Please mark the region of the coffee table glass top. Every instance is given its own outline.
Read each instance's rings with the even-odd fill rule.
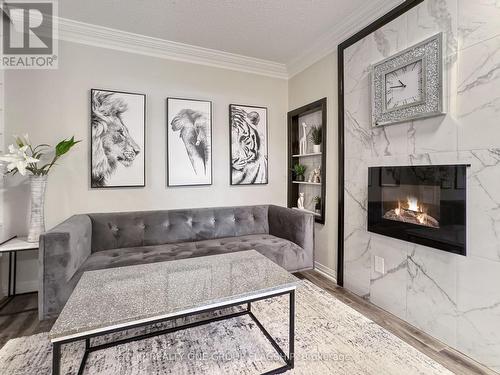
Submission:
[[[158,319],[178,316],[188,312],[196,311],[218,306],[282,290],[290,290],[297,286],[299,280],[282,268],[255,250],[164,262],[91,271],[84,273],[50,332],[50,337],[53,342],[94,333],[105,332],[115,328],[121,328]]]

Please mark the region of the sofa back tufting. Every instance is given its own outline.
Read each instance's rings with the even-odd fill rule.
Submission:
[[[212,208],[171,210],[165,211],[151,211],[89,214],[92,224],[92,252],[121,248],[157,245],[173,243],[204,240],[227,237],[241,236],[253,234],[269,234],[268,205],[259,206],[247,206]]]

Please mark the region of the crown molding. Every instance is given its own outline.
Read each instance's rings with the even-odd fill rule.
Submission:
[[[58,21],[59,27],[59,39],[71,42],[150,56],[232,70],[284,79],[288,79],[288,72],[285,64],[275,62],[191,45],[166,40],[81,22],[59,17]]]
[[[298,56],[292,59],[286,64],[246,56],[157,38],[59,17],[55,17],[58,24],[57,39],[76,43],[166,59],[204,65],[219,68],[267,76],[282,79],[289,79],[334,51],[340,43],[405,1],[403,0],[372,0],[369,4],[334,27],[327,33],[313,43]]]
[[[313,64],[336,50],[338,45],[360,30],[385,14],[403,2],[405,0],[378,0],[372,1],[361,10],[346,18],[343,22],[338,24],[327,33],[321,37],[299,55],[288,62],[287,65],[288,78],[290,78],[306,69]]]

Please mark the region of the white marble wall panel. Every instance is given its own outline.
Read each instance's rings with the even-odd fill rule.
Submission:
[[[409,123],[404,123],[391,126],[372,127],[372,140],[373,144],[372,151],[372,157],[377,158],[383,156],[406,155],[408,152],[408,147],[407,142],[409,127]]]
[[[371,234],[366,231],[366,229],[356,229],[344,237],[344,287],[358,295],[369,299],[370,287],[371,257],[370,249],[371,243]]]
[[[345,154],[345,158],[360,158],[367,159],[371,156],[373,145],[372,129],[370,123],[370,101],[368,88],[364,88],[345,95],[345,143],[346,141]]]
[[[460,258],[458,260],[457,284],[458,296],[458,309],[457,346],[459,350],[494,369],[500,372],[500,341],[498,332],[500,325],[500,295],[499,291],[500,279],[500,263],[474,257]]]
[[[499,0],[426,0],[419,5],[378,32],[367,37],[346,51],[346,75],[351,81],[346,83],[346,105],[345,222],[346,230],[344,236],[345,252],[344,285],[351,290],[495,370],[500,371],[500,291],[500,13]],[[471,164],[467,171],[467,257],[461,256],[369,233],[366,228],[367,190],[367,166],[400,165]],[[442,31],[445,37],[445,64],[444,68],[446,115],[375,129],[370,126],[369,65],[397,51]],[[386,265],[386,275],[375,273],[373,260],[376,255],[383,257]]]
[[[464,49],[476,44],[500,35],[500,2],[497,0],[458,0],[459,38],[459,45],[460,49]]]
[[[346,215],[344,219],[345,224],[350,227],[346,228],[346,233],[352,232],[355,230],[366,230],[367,226],[368,182],[368,166],[365,160],[359,159],[345,159],[345,173],[346,171],[344,188],[345,206],[345,212],[349,211],[349,215]]]
[[[460,153],[462,160],[468,159],[472,166],[468,171],[468,211],[467,215],[468,223],[468,254],[473,256],[480,257],[500,262],[500,149],[493,149],[489,150],[482,150],[464,151]]]
[[[486,41],[474,45],[462,51],[460,57],[457,97],[457,116],[460,122],[458,144],[460,150],[485,149],[493,147],[500,147],[500,128],[499,124],[500,108],[500,35]]]
[[[370,244],[371,260],[370,291],[370,301],[374,303],[378,306],[394,314],[402,319],[406,319],[406,313],[408,261],[408,252],[410,249],[410,245],[403,241],[376,234],[371,234],[371,246]],[[384,261],[385,269],[383,274],[375,271],[375,256],[383,257]]]
[[[354,45],[344,51],[345,76],[344,87],[345,93],[348,94],[358,90],[368,90],[370,81],[369,78],[370,68],[370,64],[375,63],[384,58],[389,56],[398,50],[406,47],[406,34],[405,30],[406,18],[403,16],[386,25],[381,29],[363,39]]]
[[[438,116],[430,118],[415,120],[408,126],[407,139],[407,148],[409,154],[421,154],[457,150],[458,138],[458,125],[456,119],[449,114],[444,116]]]
[[[458,47],[458,0],[426,0],[425,2],[407,12],[407,32],[408,44],[412,45],[433,35],[439,32],[443,32],[444,42],[444,56],[449,57],[456,54]]]
[[[447,343],[452,346],[456,346],[456,327],[457,321],[456,316],[457,292],[456,281],[458,256],[434,249],[419,245],[413,245],[408,257],[408,264],[406,320],[420,329]]]

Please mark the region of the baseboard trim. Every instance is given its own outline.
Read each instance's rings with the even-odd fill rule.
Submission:
[[[336,283],[338,281],[336,280],[337,276],[336,271],[320,263],[315,261],[314,264],[314,269],[321,274],[326,277],[330,279]]]

